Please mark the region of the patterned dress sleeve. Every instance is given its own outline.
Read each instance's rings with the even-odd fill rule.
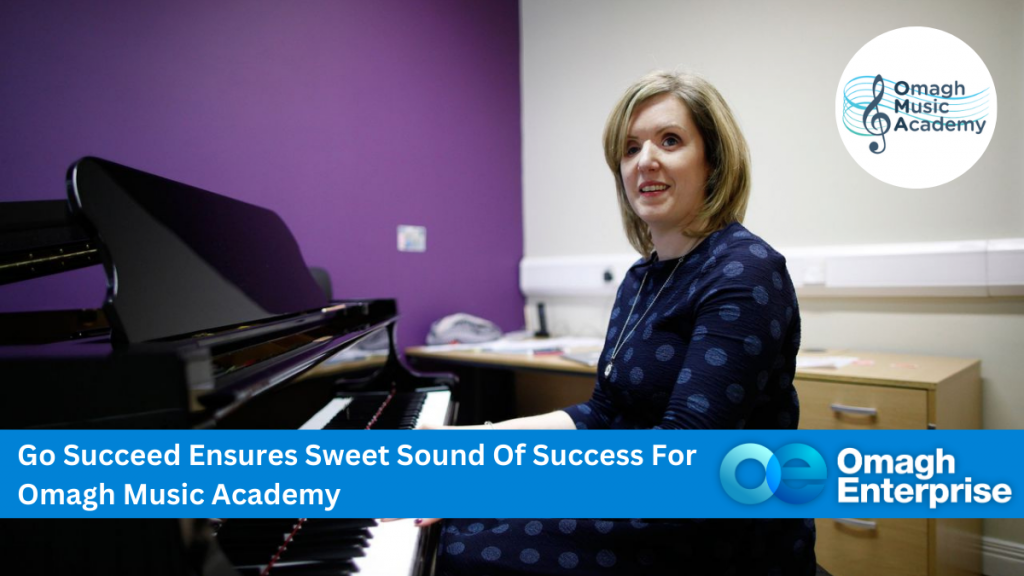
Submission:
[[[688,321],[681,330],[692,330],[683,363],[661,421],[655,428],[682,429],[792,428],[798,419],[797,399],[792,387],[795,351],[799,344],[799,328],[793,324],[793,290],[782,256],[759,242],[745,242],[704,262],[704,274],[690,287],[690,298],[695,301],[691,325]],[[757,408],[757,423],[749,421]]]

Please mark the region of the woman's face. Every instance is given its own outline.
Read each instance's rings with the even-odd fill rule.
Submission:
[[[624,154],[620,162],[620,172],[629,202],[637,216],[645,222],[655,234],[684,229],[690,224],[703,203],[708,172],[704,151],[704,144],[687,107],[674,94],[669,93],[652,97],[635,108],[628,127]]]

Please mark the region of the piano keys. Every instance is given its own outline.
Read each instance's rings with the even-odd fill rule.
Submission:
[[[414,429],[420,422],[438,427],[451,420],[445,417],[451,394],[449,390],[435,390],[405,395],[391,402],[386,406],[380,407],[384,397],[383,393],[372,393],[354,396],[340,396],[333,399],[298,429],[302,430],[372,429]],[[375,423],[371,423],[371,419],[379,409],[382,412]]]
[[[362,575],[379,576],[431,574],[432,552],[437,546],[438,526],[421,529],[410,520],[390,522],[314,519],[281,520],[277,519],[235,519],[225,521],[217,532],[218,543],[242,574],[263,574],[271,558],[276,560],[268,574],[345,574],[357,572]],[[453,421],[449,412],[450,391],[441,389],[389,397],[385,392],[338,396],[301,426],[301,430],[343,429],[412,429],[421,424],[440,426]]]
[[[239,573],[256,575],[269,574],[291,575],[296,574],[308,575],[323,574],[340,575],[357,573],[362,576],[426,575],[432,573],[433,558],[424,558],[420,550],[437,548],[437,535],[432,530],[419,528],[409,519],[386,522],[370,520],[320,519],[237,519],[223,521],[217,531],[218,544]],[[268,568],[267,550],[275,551],[273,565]]]
[[[0,425],[9,428],[231,428],[235,429],[412,428],[421,423],[440,425],[453,422],[459,405],[451,400],[453,376],[419,374],[407,369],[395,350],[396,305],[393,300],[334,301],[316,284],[283,220],[268,210],[96,158],[84,158],[68,171],[68,200],[62,221],[54,201],[34,220],[52,228],[66,226],[72,230],[35,236],[60,243],[37,247],[0,243],[1,284],[65,269],[59,262],[62,247],[75,246],[67,266],[77,267],[101,261],[109,280],[103,310],[0,314],[0,370],[9,386],[0,410]],[[372,520],[308,519],[271,570],[272,574],[360,571],[364,574],[430,574],[437,534],[405,522],[380,524]],[[79,573],[133,573],[134,551],[156,547],[152,533],[181,535],[167,540],[159,553],[181,559],[145,568],[148,574],[200,574],[192,548],[243,550],[234,565],[265,568],[296,521],[224,520],[214,541],[189,537],[190,531],[157,520],[132,522],[160,529],[125,531],[116,542],[91,530],[71,529],[81,539],[81,558],[61,558]],[[62,526],[90,526],[86,521],[4,521],[26,550],[7,568],[20,573],[48,573],[53,549],[43,534],[69,534]],[[350,354],[383,333],[383,348],[372,354]],[[47,253],[46,268],[23,260]],[[21,340],[13,327],[37,326]],[[0,237],[12,227],[0,220]],[[146,534],[146,540],[133,541],[133,534]]]

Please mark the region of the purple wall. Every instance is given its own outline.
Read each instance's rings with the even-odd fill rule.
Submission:
[[[49,2],[4,2],[0,12],[0,201],[64,198],[64,170],[79,156],[96,155],[269,208],[280,214],[296,236],[308,263],[329,269],[337,298],[394,297],[400,302],[402,346],[422,343],[431,321],[459,310],[490,318],[506,330],[521,328],[523,300],[518,290],[518,262],[522,255],[518,5],[516,1],[438,0],[308,1],[298,2]],[[92,269],[0,287],[0,311],[99,306],[105,290],[102,271]],[[398,253],[395,228],[401,223],[427,226],[427,253]]]

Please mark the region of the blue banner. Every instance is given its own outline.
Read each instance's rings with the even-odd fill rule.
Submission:
[[[0,430],[0,518],[55,517],[571,517],[730,518],[741,517],[980,518],[1024,517],[1024,506],[1016,494],[1024,483],[1024,466],[1011,447],[1024,445],[1023,431],[261,431],[114,431]]]

